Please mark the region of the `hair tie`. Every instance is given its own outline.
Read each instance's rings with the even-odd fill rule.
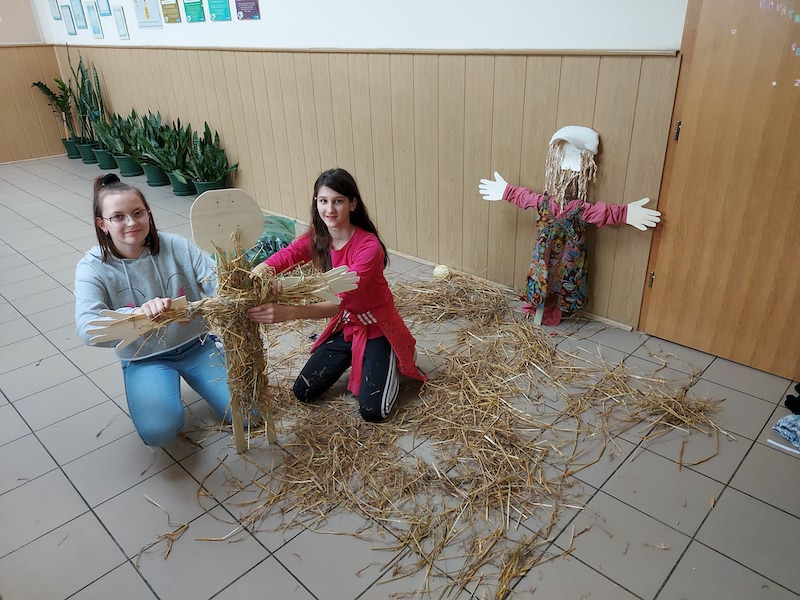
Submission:
[[[108,173],[102,178],[101,185],[105,186],[113,183],[120,182],[119,178],[116,174],[112,173]]]

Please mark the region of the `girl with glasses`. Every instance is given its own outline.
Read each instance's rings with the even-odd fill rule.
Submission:
[[[171,306],[171,298],[185,296],[189,302],[214,294],[213,263],[201,250],[181,236],[158,231],[146,200],[140,190],[124,183],[113,173],[95,179],[93,200],[94,222],[98,245],[87,252],[77,265],[75,277],[76,319],[77,333],[85,343],[91,344],[86,329],[89,322],[100,317],[100,311],[105,309],[144,314],[152,320]],[[201,316],[184,323],[173,323],[157,333],[146,335],[115,353],[121,362],[130,416],[140,436],[148,446],[165,446],[175,438],[184,426],[184,410],[180,394],[180,377],[205,399],[218,419],[229,421],[230,394],[227,386],[224,357],[209,336],[206,322]],[[97,344],[103,346],[114,346],[115,341]]]

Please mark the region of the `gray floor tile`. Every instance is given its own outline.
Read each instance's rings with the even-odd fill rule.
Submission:
[[[0,473],[0,494],[22,486],[46,473],[55,469],[56,465],[51,456],[34,435],[29,434],[8,443],[0,447],[0,459],[3,469]]]
[[[230,517],[218,508],[189,523],[189,531],[174,543],[168,560],[164,562],[161,549],[157,548],[142,555],[140,563],[142,575],[161,598],[191,598],[199,600],[209,598],[264,560],[269,554],[249,534],[243,533],[234,536],[228,541],[201,541],[196,538],[221,538],[231,533]],[[200,565],[213,565],[213,568],[199,568]]]
[[[795,567],[795,541],[800,535],[800,519],[733,489],[728,488],[722,496],[696,536],[697,541],[714,549],[733,560],[795,592],[800,592],[800,573]]]
[[[552,598],[604,598],[618,600],[633,600],[637,597],[615,583],[599,572],[589,567],[577,559],[566,556],[555,558],[546,563],[532,569],[514,588],[514,596],[525,598],[529,597],[535,600],[544,600]]]
[[[110,399],[85,376],[73,379],[28,396],[15,402],[14,406],[30,426],[36,431],[79,413],[89,408],[106,402]]]
[[[644,598],[652,598],[667,578],[673,566],[689,542],[690,538],[600,491],[589,503],[589,508],[582,511],[571,525],[557,538],[556,543],[561,550],[567,550],[571,537],[575,557],[633,593]]]
[[[135,431],[134,427],[129,417],[110,399],[102,403],[64,419],[37,431],[37,436],[59,464],[63,465]]]
[[[81,492],[86,501],[93,507],[104,502],[175,463],[162,449],[149,449],[136,434],[132,433],[77,459],[64,466],[64,471]]]
[[[118,600],[155,600],[156,597],[130,563],[125,563],[92,583],[70,598],[70,600],[107,600],[111,598]]]
[[[41,334],[34,337],[0,347],[0,374],[8,373],[25,366],[36,363],[57,354],[58,350],[45,338]]]
[[[88,508],[60,470],[54,470],[0,495],[0,508],[3,514],[14,518],[4,518],[3,534],[0,538],[0,557],[10,553],[70,521],[76,517],[87,512]],[[4,569],[0,559],[0,573]],[[4,577],[0,577],[0,585],[3,585]],[[6,597],[1,587],[0,592]],[[27,569],[35,567],[31,564]]]
[[[691,374],[698,374],[704,371],[711,363],[715,357],[711,355],[677,344],[656,338],[650,338],[632,353],[637,357],[665,364],[675,370]]]
[[[73,298],[65,303],[59,304],[53,307],[32,314],[27,317],[31,322],[38,329],[43,332],[47,332],[75,323],[75,304]],[[70,292],[61,288],[63,290],[62,295],[67,295],[64,297],[73,297]]]
[[[613,348],[627,354],[634,352],[640,346],[650,337],[638,331],[628,331],[601,323],[596,321],[589,321],[577,333],[570,336],[576,339],[589,339],[609,348]]]
[[[55,288],[26,296],[18,300],[11,300],[12,304],[17,308],[22,315],[29,317],[35,313],[39,313],[43,311],[50,310],[59,309],[63,306],[71,306],[74,314],[74,295],[69,291],[62,287]]]
[[[730,483],[730,486],[749,495],[757,497],[764,502],[790,513],[796,511],[800,476],[800,456],[793,456],[771,447],[755,444],[746,457]]]
[[[693,535],[711,509],[714,502],[723,489],[723,484],[687,469],[679,469],[677,464],[653,453],[645,451],[628,458],[625,462],[602,487],[603,492],[688,535]]]
[[[23,297],[58,288],[62,285],[48,275],[42,273],[31,278],[15,283],[6,283],[0,276],[0,294],[10,301],[18,300]]]
[[[722,399],[718,406],[718,412],[709,416],[719,427],[731,433],[751,439],[755,439],[771,416],[774,409],[774,404],[761,399],[730,388],[706,380],[702,377],[689,391],[689,395],[696,398],[717,400]]]
[[[695,471],[722,483],[727,483],[733,475],[752,445],[753,441],[737,436],[731,438],[718,433],[717,437],[695,430],[691,430],[688,434],[680,431],[673,431],[643,443],[647,449],[676,463],[681,462],[682,468]]]
[[[238,600],[244,598],[256,597],[264,594],[264,582],[269,582],[269,593],[275,597],[288,600],[310,600],[314,598],[290,572],[274,558],[271,556],[240,577],[216,596],[214,600]]]
[[[178,530],[183,524],[190,523],[205,512],[196,500],[199,484],[177,464],[163,470],[111,499],[95,507],[95,513],[128,556],[136,556],[142,548],[158,540],[161,534]],[[162,543],[151,551],[157,555],[164,550]],[[236,527],[228,516],[229,529]],[[191,537],[197,537],[206,534],[196,531]]]
[[[774,403],[781,402],[790,384],[789,380],[717,357],[701,376],[705,379]]]
[[[19,414],[17,410],[9,403],[5,402],[0,407],[0,447],[10,442],[28,435],[33,432]]]
[[[0,323],[6,323],[20,319],[22,316],[16,308],[12,304],[8,302],[4,302],[0,307]]]
[[[0,286],[5,288],[13,284],[17,284],[31,278],[43,275],[44,271],[34,264],[30,263],[30,264],[19,266],[0,272]]]
[[[43,333],[43,335],[55,345],[59,350],[63,352],[83,345],[82,340],[78,337],[74,323],[71,323]]]
[[[0,559],[0,593],[5,600],[19,600],[35,598],[67,598],[121,565],[126,559],[93,515],[87,514],[71,521],[12,554]]]
[[[754,572],[743,568],[737,563],[723,555],[697,542],[693,542],[658,597],[659,600],[681,600],[700,597],[704,600],[730,600],[734,598],[757,598],[765,600],[785,600],[796,599],[797,595]]]
[[[3,257],[3,261],[0,261],[0,277],[2,272],[9,269],[25,266],[32,264],[28,258],[21,254],[17,253]]]
[[[39,361],[35,362],[0,375],[0,388],[3,392],[12,402],[81,376],[82,372],[72,363],[59,353]]]
[[[320,534],[306,530],[274,553],[275,557],[291,571],[315,596],[335,600],[354,599],[370,585],[380,575],[382,562],[391,558],[386,552],[376,552],[375,548],[387,545],[387,541],[380,538],[375,528],[367,523],[364,532],[365,520],[357,515],[347,515],[338,512],[329,516],[327,522],[320,527],[320,531],[335,533],[359,533],[359,538],[349,535],[338,535],[326,536],[325,550],[319,544]],[[337,556],[337,561],[326,560],[324,556]]]
[[[3,323],[3,332],[0,338],[0,346],[3,346],[34,337],[40,334],[39,330],[34,327],[27,319],[21,318],[17,318]]]

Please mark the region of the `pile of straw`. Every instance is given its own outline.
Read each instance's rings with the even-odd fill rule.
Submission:
[[[436,326],[448,320],[457,343],[427,351],[433,365],[429,380],[399,402],[397,412],[388,423],[375,425],[362,420],[353,401],[334,395],[311,407],[293,401],[287,392],[308,348],[280,358],[273,350],[279,337],[292,337],[292,343],[307,338],[309,330],[296,325],[270,328],[267,343],[275,402],[281,445],[289,454],[256,501],[241,505],[240,523],[253,530],[263,527],[268,516],[281,515],[281,527],[302,526],[320,529],[333,510],[356,512],[392,535],[394,542],[376,541],[376,546],[404,559],[395,563],[393,574],[401,578],[421,570],[427,575],[423,593],[456,596],[463,590],[489,585],[494,598],[505,598],[519,578],[546,559],[554,534],[581,506],[574,500],[580,489],[572,475],[589,465],[576,462],[584,458],[587,439],[604,439],[601,454],[617,432],[635,422],[648,422],[653,428],[719,430],[710,418],[716,406],[713,402],[688,399],[685,390],[669,394],[664,380],[635,378],[622,367],[577,365],[573,357],[557,349],[551,335],[511,309],[516,293],[456,271],[450,279],[397,284],[394,289],[397,304],[407,321],[414,322],[419,343],[436,343]],[[434,339],[424,339],[427,330]]]

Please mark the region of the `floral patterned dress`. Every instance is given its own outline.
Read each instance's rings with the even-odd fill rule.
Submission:
[[[625,222],[627,214],[627,205],[616,205],[598,202],[593,204],[581,199],[572,200],[562,208],[548,197],[525,188],[509,185],[504,194],[503,199],[524,209],[537,208],[537,236],[525,285],[525,296],[534,309],[555,306],[565,312],[575,312],[584,306],[588,297],[588,265],[586,243],[586,232],[588,223],[598,226],[617,225]]]
[[[586,241],[586,223],[581,217],[583,203],[577,204],[567,212],[558,217],[554,216],[547,201],[539,205],[537,225],[538,236],[533,250],[531,264],[528,272],[525,289],[527,300],[534,308],[543,308],[546,304],[553,304],[565,312],[575,312],[585,305],[588,295],[588,289]]]

